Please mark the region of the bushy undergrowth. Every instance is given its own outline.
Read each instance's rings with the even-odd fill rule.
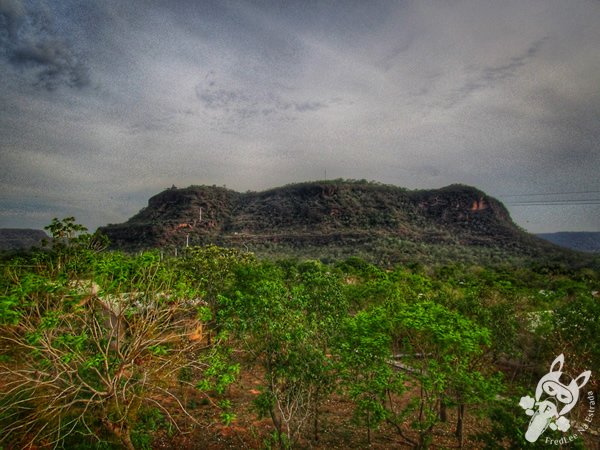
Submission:
[[[558,353],[564,354],[571,374],[591,369],[595,372],[586,388],[598,395],[600,291],[600,275],[596,270],[541,266],[535,269],[500,264],[493,268],[465,263],[427,265],[421,261],[386,267],[355,257],[330,262],[258,259],[252,254],[214,246],[188,248],[176,258],[164,258],[156,251],[133,255],[105,251],[106,243],[68,218],[47,227],[55,239],[46,249],[2,259],[0,277],[0,445],[17,448],[29,445],[77,448],[152,448],[155,433],[170,437],[215,424],[197,409],[198,404],[229,425],[240,412],[230,403],[228,388],[243,371],[258,369],[258,391],[252,414],[270,419],[274,431],[268,445],[284,448],[316,444],[321,436],[324,405],[332,395],[344,397],[354,406],[346,424],[364,429],[364,445],[370,444],[383,425],[395,431],[397,444],[423,449],[438,444],[436,430],[452,416],[455,444],[460,447],[467,441],[486,448],[518,448],[528,444],[522,439],[528,418],[518,404],[518,397],[533,390],[537,380]],[[470,414],[485,418],[476,433],[464,429],[465,417]]]

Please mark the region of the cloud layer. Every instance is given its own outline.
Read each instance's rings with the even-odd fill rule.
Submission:
[[[599,205],[517,205],[524,194],[565,193],[560,199],[581,199],[570,192],[591,191],[586,198],[600,198],[597,170],[600,165],[600,26],[600,2],[588,0],[520,0],[499,2],[474,0],[382,2],[346,2],[192,1],[66,2],[0,0],[0,149],[0,226],[41,227],[55,216],[74,215],[91,228],[111,222],[121,222],[144,206],[148,197],[170,185],[223,184],[239,190],[262,189],[291,182],[326,177],[366,178],[413,188],[433,188],[456,182],[475,185],[506,202],[518,223],[531,231],[600,230]],[[557,197],[531,197],[548,201]]]
[[[67,38],[62,37],[55,25],[50,11],[44,7],[37,9],[37,5],[27,5],[17,0],[1,0],[0,5],[0,20],[3,26],[3,32],[0,36],[0,43],[5,61],[21,71],[26,77],[32,75],[35,84],[50,90],[56,89],[60,85],[81,88],[89,85],[90,81],[87,67]]]

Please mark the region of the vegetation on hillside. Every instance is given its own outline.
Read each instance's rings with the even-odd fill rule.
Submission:
[[[125,223],[104,227],[99,230],[110,238],[114,249],[133,250],[156,248],[172,253],[187,246],[212,244],[249,250],[259,255],[279,258],[293,256],[331,260],[358,255],[374,263],[394,265],[418,257],[426,264],[461,260],[466,263],[482,263],[487,265],[510,258],[525,260],[544,259],[565,260],[570,263],[581,260],[581,255],[555,246],[524,231],[513,223],[506,208],[498,201],[479,190],[470,186],[456,185],[434,190],[413,190],[362,180],[329,180],[294,184],[261,192],[238,193],[221,187],[196,186],[180,189],[173,187],[151,198],[145,208]]]

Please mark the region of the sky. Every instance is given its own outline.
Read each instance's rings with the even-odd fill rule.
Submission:
[[[55,218],[73,216],[92,231],[105,224],[123,222],[146,206],[148,198],[171,186],[218,185],[240,191],[261,190],[295,182],[335,178],[364,179],[416,189],[438,188],[455,183],[471,185],[504,202],[516,223],[530,232],[600,231],[600,0],[239,1],[182,0],[54,1],[0,0],[0,227],[41,228]]]

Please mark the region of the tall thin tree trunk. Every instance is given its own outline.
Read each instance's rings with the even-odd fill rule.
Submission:
[[[282,426],[281,421],[277,416],[273,408],[271,408],[270,411],[270,415],[276,430],[278,442],[280,449],[284,449],[284,443],[282,433]]]
[[[465,405],[464,404],[460,404],[458,408],[458,414],[457,421],[456,430],[455,434],[458,441],[459,447],[459,448],[463,448],[464,440],[463,436],[464,420]]]
[[[369,448],[371,445],[371,430],[370,415],[370,411],[367,411],[367,441]]]
[[[320,390],[317,388],[314,405],[313,420],[313,425],[314,441],[318,443],[319,437],[319,402]]]
[[[442,399],[440,400],[439,409],[439,418],[441,422],[447,422],[447,406],[444,400]]]

